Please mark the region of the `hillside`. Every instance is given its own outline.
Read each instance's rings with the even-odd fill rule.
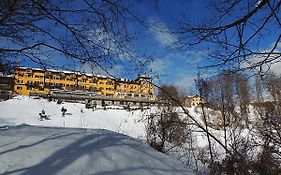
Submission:
[[[76,174],[109,175],[122,175],[126,174],[143,175],[162,174],[181,175],[179,174],[188,175],[194,174],[189,170],[185,169],[182,165],[163,154],[153,150],[141,142],[130,137],[107,130],[98,130],[66,128],[43,127],[23,125],[17,126],[5,126],[0,128],[0,174],[42,175],[57,174],[63,175]]]
[[[64,127],[81,128],[101,129],[105,129],[128,135],[135,138],[145,139],[145,124],[143,120],[147,111],[128,111],[116,109],[103,110],[98,110],[92,111],[92,109],[86,109],[84,104],[76,103],[66,103],[58,104],[55,102],[49,102],[44,99],[35,99],[25,96],[18,96],[13,99],[6,101],[0,102],[0,125],[15,125],[24,124],[46,126]],[[40,121],[39,118],[40,118],[39,114],[42,110],[46,110],[46,114],[51,120],[46,120]],[[61,110],[63,107],[67,109],[66,115],[63,118]]]
[[[86,109],[84,104],[74,103],[66,103],[59,104],[42,99],[36,99],[24,96],[18,96],[7,101],[0,102],[0,124],[1,128],[0,137],[0,174],[42,174],[43,171],[47,174],[96,174],[96,175],[119,174],[192,174],[191,171],[183,167],[183,165],[165,155],[155,151],[140,141],[132,138],[144,140],[146,136],[145,131],[145,117],[152,109],[129,111],[121,110],[117,108],[105,110],[101,109],[93,111],[92,109]],[[40,120],[39,113],[44,109],[50,120]],[[62,106],[68,110],[63,117],[61,110]]]

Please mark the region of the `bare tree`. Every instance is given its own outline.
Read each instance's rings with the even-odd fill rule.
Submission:
[[[161,85],[159,89],[157,97],[160,102],[167,103],[175,105],[182,100],[180,98],[180,93],[177,87],[173,85],[169,84],[163,84],[165,85]]]
[[[200,79],[196,81],[198,89],[204,100],[204,102],[201,106],[202,114],[202,119],[205,124],[206,135],[208,140],[209,155],[209,163],[208,163],[211,174],[219,174],[223,173],[232,174],[238,173],[239,174],[248,174],[249,167],[249,163],[251,159],[252,144],[247,137],[240,135],[245,127],[249,124],[247,119],[248,113],[248,106],[250,102],[249,98],[248,83],[247,78],[240,74],[230,71],[224,71],[222,73],[207,80]],[[214,146],[215,141],[210,136],[210,128],[219,130],[223,130],[223,142],[225,150],[225,157],[218,161],[218,157],[223,155],[218,155],[217,150]]]
[[[6,60],[4,60],[0,59],[0,73],[5,74],[11,74],[14,69],[15,65],[16,64],[12,64],[14,63]]]
[[[180,20],[178,27],[175,31],[179,38],[179,48],[185,50],[190,47],[194,49],[198,48],[201,50],[205,50],[206,57],[210,58],[212,62],[209,66],[203,66],[205,67],[214,66],[220,69],[229,69],[229,66],[237,70],[252,69],[256,68],[261,72],[271,68],[271,65],[280,62],[281,54],[279,46],[281,39],[281,27],[280,10],[281,2],[278,0],[237,0],[233,1],[217,0],[215,1],[211,0],[204,3],[209,10],[208,16],[202,21],[191,22],[187,20]]]
[[[253,104],[255,108],[256,115],[259,116],[259,120],[256,121],[256,127],[258,131],[257,134],[261,136],[263,141],[262,145],[265,152],[273,155],[272,159],[279,157],[280,160],[281,154],[281,150],[280,152],[281,146],[281,117],[280,119],[281,111],[281,95],[280,97],[281,89],[281,81],[280,77],[273,74],[263,77],[262,81],[258,81],[267,89],[264,89],[263,94],[267,94],[267,97],[264,97],[265,101],[258,101],[257,103]],[[256,85],[259,86],[261,85]]]
[[[188,126],[186,122],[178,116],[178,113],[176,112],[174,107],[169,104],[160,104],[158,107],[157,111],[149,115],[147,121],[148,119],[147,132],[147,140],[150,145],[155,149],[159,151],[164,153],[167,152],[173,148],[176,147],[180,146],[187,142],[190,137],[190,134],[188,130]],[[169,148],[167,144],[171,144]]]
[[[131,57],[137,57],[137,54],[132,52],[132,45],[130,42],[134,37],[127,27],[129,22],[133,23],[144,24],[140,17],[132,13],[131,8],[137,2],[102,0],[95,1],[91,0],[85,0],[81,1],[73,0],[68,1],[60,0],[55,1],[51,0],[44,1],[42,0],[3,0],[0,4],[0,35],[1,39],[0,50],[0,59],[7,58],[10,60],[21,60],[28,59],[42,66],[43,68],[56,66],[58,62],[64,62],[66,69],[70,60],[77,64],[87,64],[104,69],[112,67],[116,63],[126,60],[128,62]]]
[[[188,48],[205,50],[205,56],[211,59],[210,65],[203,67],[215,67],[219,70],[232,70],[229,72],[222,72],[216,80],[206,87],[208,94],[204,100],[222,113],[225,133],[224,141],[214,135],[206,121],[204,126],[182,106],[182,109],[185,113],[194,123],[201,130],[209,137],[209,145],[215,143],[219,145],[225,150],[226,154],[225,159],[218,165],[223,168],[217,173],[240,174],[250,174],[255,171],[251,164],[255,161],[253,150],[259,148],[249,137],[241,135],[244,127],[250,124],[247,117],[250,100],[249,88],[247,82],[247,78],[240,75],[228,76],[223,74],[234,74],[237,70],[256,69],[260,72],[266,72],[275,64],[279,62],[281,57],[280,46],[281,35],[280,10],[281,2],[276,0],[258,0],[254,1],[248,0],[227,1],[223,0],[217,1],[209,1],[204,3],[213,10],[208,19],[201,22],[193,23],[187,20],[181,20],[178,26],[174,31],[178,36],[179,40],[176,45],[185,52]],[[278,100],[278,93],[274,93],[274,98]],[[270,86],[271,89],[276,92],[276,87]],[[270,154],[264,153],[270,157],[273,152],[270,150]],[[276,133],[276,127],[274,131],[268,133]],[[211,163],[217,165],[216,160]],[[175,103],[180,106],[180,102]],[[275,111],[274,116],[278,116]],[[209,119],[205,116],[205,121]],[[271,129],[267,125],[266,129]],[[274,144],[271,139],[271,145]]]

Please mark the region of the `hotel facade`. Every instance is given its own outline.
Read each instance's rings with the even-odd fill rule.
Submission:
[[[18,67],[15,72],[14,93],[21,95],[40,94],[47,94],[53,90],[77,91],[76,90],[91,92],[95,95],[105,96],[119,98],[133,97],[137,97],[149,99],[154,99],[154,87],[150,82],[150,78],[144,76],[140,76],[133,80],[124,79],[98,75],[80,73],[80,72],[63,71],[55,70],[45,70],[37,68]]]

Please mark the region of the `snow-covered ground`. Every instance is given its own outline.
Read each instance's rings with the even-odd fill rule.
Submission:
[[[115,109],[101,110],[96,110],[86,109],[84,104],[74,103],[67,103],[59,104],[42,99],[35,99],[23,96],[19,96],[8,101],[0,102],[0,139],[0,174],[41,174],[93,174],[98,175],[117,174],[193,174],[190,170],[183,168],[182,164],[177,162],[163,154],[156,152],[141,142],[132,138],[145,139],[145,116],[151,110],[139,111],[128,111]],[[39,121],[39,113],[44,109],[50,120]],[[68,110],[63,118],[61,110],[62,106]]]
[[[64,174],[68,175],[73,174],[112,175],[130,174],[139,175],[167,174],[172,175],[192,175],[191,170],[184,169],[183,165],[165,155],[155,151],[146,145],[139,141],[127,136],[106,130],[77,129],[71,128],[40,127],[24,125],[6,126],[0,128],[0,174],[42,175]]]
[[[81,128],[102,129],[106,129],[117,132],[125,134],[130,136],[136,138],[144,139],[145,133],[145,122],[143,121],[146,111],[129,111],[114,109],[102,110],[104,109],[98,110],[86,109],[85,104],[75,103],[68,103],[58,104],[55,102],[49,102],[44,99],[35,99],[25,96],[18,96],[13,99],[6,101],[0,102],[0,125],[16,125],[23,124],[36,125],[47,126],[64,127]],[[46,110],[46,115],[51,119],[49,120],[39,121],[39,114],[42,110]],[[61,110],[64,106],[67,110],[66,114],[63,118]]]

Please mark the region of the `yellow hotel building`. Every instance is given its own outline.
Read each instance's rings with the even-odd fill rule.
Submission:
[[[102,95],[119,98],[134,97],[141,97],[150,99],[154,99],[154,87],[150,82],[150,78],[143,76],[139,76],[136,80],[132,80],[116,78],[105,76],[89,74],[85,74],[77,72],[64,71],[54,70],[49,69],[47,70],[36,68],[18,67],[15,72],[15,79],[14,92],[21,95],[28,95],[31,93],[45,94],[49,93],[52,89],[69,90],[78,90],[94,92],[98,95]]]

